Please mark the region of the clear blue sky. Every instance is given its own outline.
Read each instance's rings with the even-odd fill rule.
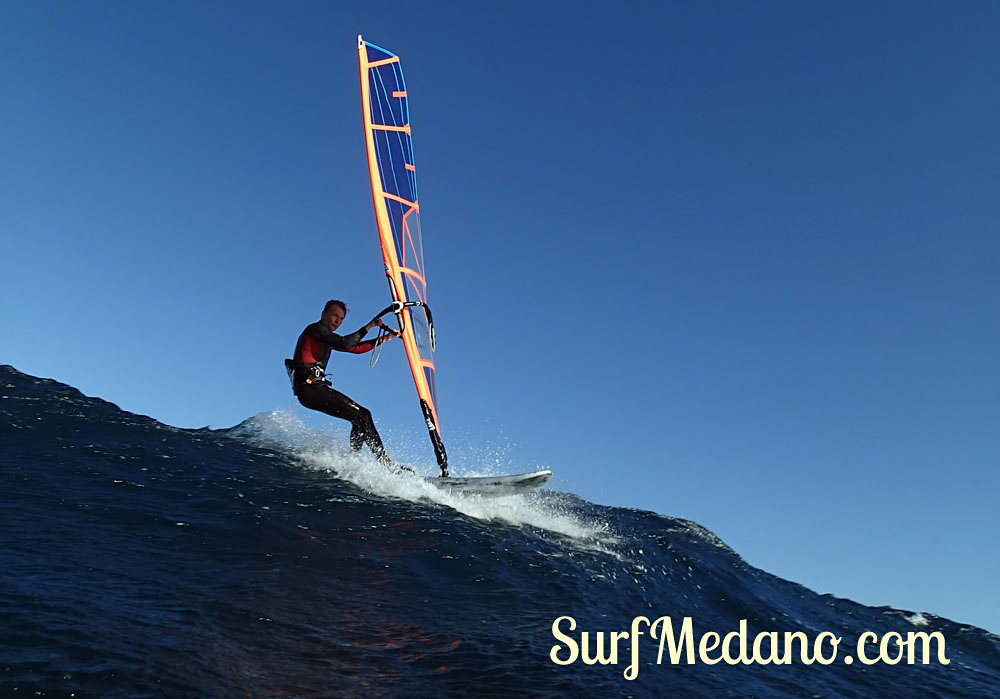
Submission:
[[[286,409],[312,420],[292,399],[280,361],[330,296],[349,301],[348,329],[363,323],[387,301],[366,173],[356,62],[356,33],[401,55],[410,95],[430,296],[438,331],[438,388],[443,434],[451,452],[499,459],[504,470],[552,467],[555,486],[594,501],[691,518],[715,531],[750,563],[815,589],[869,603],[925,610],[1000,631],[999,558],[1000,350],[1000,5],[991,2],[437,3],[31,1],[0,6],[0,360],[174,425],[224,427],[261,412]],[[333,357],[337,386],[372,409],[392,449],[434,463],[398,343],[373,371],[364,357]]]

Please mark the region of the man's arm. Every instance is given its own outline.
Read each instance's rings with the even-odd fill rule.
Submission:
[[[366,325],[353,333],[343,336],[337,334],[320,325],[319,336],[322,341],[336,350],[345,352],[360,353],[369,351],[376,346],[377,342],[362,342],[365,335],[374,327],[383,325],[381,319],[375,318]],[[385,339],[390,339],[396,334],[394,333]]]
[[[345,351],[358,354],[368,352],[372,350],[379,345],[399,336],[400,334],[390,328],[385,329],[389,332],[374,340],[360,342],[346,350]]]
[[[352,348],[360,343],[368,330],[368,325],[350,334],[342,336],[329,330],[324,326],[320,325],[317,329],[317,334],[320,340],[332,348],[339,351],[351,351]]]

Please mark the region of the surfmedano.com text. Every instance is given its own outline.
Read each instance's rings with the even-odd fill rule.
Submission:
[[[887,633],[881,636],[869,630],[861,634],[851,653],[848,646],[840,647],[842,638],[831,632],[822,632],[811,639],[803,632],[761,632],[750,638],[747,631],[747,619],[740,619],[739,630],[723,634],[713,631],[702,633],[696,642],[692,617],[684,617],[678,632],[670,616],[662,616],[653,621],[644,616],[634,617],[629,631],[596,632],[576,631],[576,621],[570,616],[561,616],[552,623],[552,633],[557,642],[550,650],[550,660],[557,665],[570,665],[579,660],[586,664],[618,665],[619,659],[619,644],[624,641],[629,664],[623,672],[625,679],[632,680],[638,676],[641,643],[657,647],[656,665],[662,664],[665,656],[670,664],[715,664],[722,662],[730,664],[789,664],[793,663],[830,665],[838,661],[848,665],[857,661],[865,665],[931,663],[936,645],[936,663],[947,665],[951,662],[945,655],[945,638],[940,632]]]

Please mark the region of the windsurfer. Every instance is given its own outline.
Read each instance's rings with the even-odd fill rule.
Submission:
[[[344,336],[335,333],[346,316],[347,308],[342,300],[330,300],[325,305],[320,320],[307,326],[298,337],[293,360],[286,359],[285,364],[292,382],[293,392],[303,406],[351,422],[350,444],[353,449],[360,450],[363,444],[367,444],[375,456],[385,464],[391,464],[381,439],[375,427],[371,412],[331,386],[326,374],[326,367],[332,350],[357,354],[372,351],[378,344],[396,336],[395,332],[383,325],[381,319],[377,317],[355,332]],[[385,327],[388,333],[373,341],[363,341],[364,336],[376,326]]]

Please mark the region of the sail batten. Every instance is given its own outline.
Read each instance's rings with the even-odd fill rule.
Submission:
[[[404,347],[434,451],[443,474],[447,475],[447,458],[441,438],[438,420],[433,353],[433,328],[427,303],[427,289],[419,217],[419,206],[407,91],[399,58],[387,50],[365,41],[358,36],[360,80],[365,137],[373,202],[381,251]]]

